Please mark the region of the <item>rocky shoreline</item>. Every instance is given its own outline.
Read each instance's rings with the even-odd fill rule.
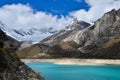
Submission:
[[[120,65],[120,59],[78,59],[72,58],[74,59],[63,58],[59,58],[61,59],[21,59],[21,61],[26,63],[35,62],[48,62],[56,64],[65,65]]]

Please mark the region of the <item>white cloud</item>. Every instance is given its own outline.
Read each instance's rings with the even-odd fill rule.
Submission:
[[[52,27],[56,30],[62,29],[64,27],[69,24],[72,19],[67,17],[63,17],[62,15],[62,17],[58,19],[57,16],[53,16],[52,14],[45,13],[47,12],[37,11],[36,12],[28,5],[17,4],[14,4],[10,5],[6,5],[0,8],[0,21],[1,21],[7,25],[7,26],[3,28],[11,35],[15,37],[16,37],[16,39],[20,40],[24,40],[39,41],[48,36],[52,34],[46,33],[47,34],[42,34],[40,31],[39,33],[37,32],[34,34],[33,35],[21,36],[15,33],[13,30],[14,29],[18,30],[22,32],[23,31],[28,32],[28,30],[30,30],[32,28],[40,29],[44,28],[48,28]]]
[[[120,0],[86,0],[86,3],[90,5],[90,9],[87,11],[86,11],[83,9],[78,10],[76,11],[70,12],[70,16],[75,17],[73,18],[77,17],[79,20],[83,20],[88,22],[92,22],[96,20],[101,17],[104,13],[109,11],[114,8],[115,9],[116,9],[120,8]]]
[[[57,16],[53,16],[52,14],[48,14],[45,12],[39,11],[35,12],[29,5],[15,4],[11,4],[13,5],[6,5],[0,8],[0,20],[7,24],[10,28],[16,29],[20,29],[23,28],[27,30],[28,29],[33,28],[33,27],[37,28],[41,29],[39,28],[51,27],[60,28],[68,24],[71,19],[68,20],[67,18],[63,17],[59,19],[58,20]]]
[[[70,23],[72,19],[77,17],[79,20],[83,20],[88,22],[92,22],[101,17],[105,12],[109,11],[114,8],[116,9],[120,8],[120,0],[86,0],[86,3],[91,6],[89,10],[87,11],[86,11],[83,9],[78,10],[76,11],[70,12],[68,16],[66,17],[62,16],[61,18],[57,18],[57,16],[53,16],[51,13],[47,13],[42,11],[34,11],[34,9],[33,9],[28,5],[19,4],[5,5],[4,6],[0,8],[0,20],[8,26],[8,28],[13,29],[23,29],[27,31],[29,29],[34,27],[35,28],[41,29],[42,28],[47,28],[52,27],[56,29],[61,29],[63,28]],[[32,38],[37,38],[40,37],[36,35],[34,36],[33,34]],[[31,37],[27,38],[30,39],[31,39]],[[80,1],[82,0],[78,0],[76,1]],[[21,39],[25,39],[23,38],[25,37],[21,38]]]

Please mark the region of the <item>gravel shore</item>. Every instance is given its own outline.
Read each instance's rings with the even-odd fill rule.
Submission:
[[[120,65],[120,59],[72,59],[66,58],[62,58],[60,59],[21,59],[21,61],[26,63],[35,62],[48,62],[56,64],[69,65],[111,65],[109,64],[114,65]]]

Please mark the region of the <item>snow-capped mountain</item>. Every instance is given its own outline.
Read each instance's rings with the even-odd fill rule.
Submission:
[[[0,25],[2,30],[8,34],[10,36],[11,36],[20,41],[25,41],[38,42],[47,37],[51,35],[57,31],[58,30],[54,30],[52,27],[48,28],[39,28],[41,29],[37,28],[23,29],[14,29],[10,28],[5,24],[0,21]]]

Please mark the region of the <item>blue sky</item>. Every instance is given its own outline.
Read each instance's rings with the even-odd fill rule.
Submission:
[[[75,11],[81,9],[86,9],[84,10],[88,11],[90,7],[84,0],[0,0],[1,2],[0,3],[0,7],[6,5],[7,4],[11,5],[9,4],[19,4],[17,3],[26,4],[24,5],[28,4],[35,10],[40,11],[44,11],[48,13],[50,13],[54,15],[58,15],[60,18],[60,14],[61,15],[67,16],[70,12]]]

